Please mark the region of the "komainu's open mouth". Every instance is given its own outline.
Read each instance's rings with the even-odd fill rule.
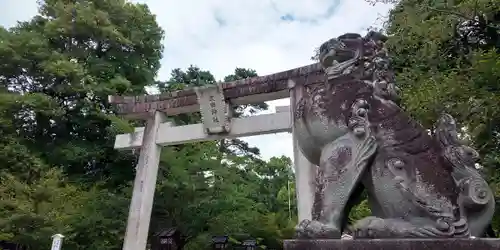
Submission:
[[[320,46],[319,55],[319,59],[324,68],[335,68],[334,72],[335,71],[341,71],[351,65],[355,60],[356,62],[359,52],[352,49],[346,46],[342,41],[342,39],[337,38],[333,38],[324,43]]]
[[[339,66],[343,63],[352,59],[356,57],[356,55],[355,51],[349,50],[338,49],[336,50],[331,50],[327,53],[320,55],[320,58],[322,58],[322,64],[329,67],[334,67]]]

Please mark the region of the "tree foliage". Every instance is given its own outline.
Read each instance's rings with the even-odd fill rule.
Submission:
[[[195,66],[173,70],[171,78],[164,82],[154,81],[161,60],[163,32],[146,5],[133,4],[123,0],[46,0],[40,2],[39,15],[10,29],[0,28],[0,156],[0,241],[15,242],[31,249],[47,249],[51,242],[51,235],[58,233],[65,235],[64,249],[121,249],[137,160],[137,152],[119,152],[113,149],[115,134],[127,132],[140,123],[125,120],[115,115],[114,108],[106,102],[109,94],[132,95],[145,93],[145,87],[155,87],[162,92],[218,82],[212,74]],[[263,161],[259,155],[259,150],[238,139],[170,146],[163,150],[151,223],[151,235],[167,227],[177,227],[187,237],[187,249],[204,249],[213,235],[228,234],[235,241],[242,240],[242,236],[257,238],[260,245],[277,249],[281,247],[280,239],[290,237],[296,218],[296,209],[290,159],[284,157]],[[268,107],[264,104],[232,107],[236,116],[250,115]],[[236,80],[256,76],[256,71],[249,69],[236,68],[234,74],[227,76],[223,80]],[[178,125],[200,122],[199,113],[172,117]]]
[[[161,92],[218,83],[214,75],[193,65],[185,69],[174,69],[169,80],[154,81],[163,51],[162,42],[164,33],[146,5],[130,3],[124,0],[40,0],[39,15],[10,29],[0,28],[0,182],[0,240],[21,244],[31,250],[49,248],[51,235],[58,233],[65,235],[64,249],[121,249],[137,160],[137,152],[119,152],[113,149],[115,134],[131,131],[139,122],[121,119],[106,101],[109,94],[135,95],[145,93],[145,87],[155,87]],[[402,92],[404,108],[430,129],[440,112],[447,111],[459,119],[466,136],[483,156],[482,164],[496,193],[500,197],[500,177],[499,172],[500,122],[498,113],[500,65],[498,53],[500,42],[498,29],[500,17],[498,2],[485,0],[448,2],[444,1],[405,0],[396,2],[385,28]],[[169,227],[177,227],[186,237],[186,249],[204,249],[214,235],[229,235],[234,243],[248,237],[256,238],[262,248],[281,249],[281,239],[290,238],[297,221],[294,178],[290,158],[276,157],[269,160],[261,159],[258,149],[239,139],[224,140],[165,147],[162,153],[149,235]],[[265,103],[231,107],[235,116],[247,116],[268,108]],[[221,79],[231,81],[257,76],[253,69],[235,68],[234,73]],[[171,117],[177,125],[200,122],[199,113]],[[369,211],[365,201],[351,211],[350,220],[356,220],[367,215]],[[500,220],[496,216],[495,229],[499,230]],[[469,36],[465,36],[462,25],[468,29]]]
[[[500,100],[500,2],[492,0],[445,0],[441,1],[423,0],[365,0],[373,4],[386,3],[395,5],[387,17],[384,27],[377,29],[388,36],[387,44],[396,75],[397,85],[401,89],[402,107],[426,128],[433,132],[435,122],[443,112],[453,115],[457,120],[463,132],[460,136],[472,146],[477,149],[482,157],[480,166],[495,193],[496,201],[500,201],[500,124],[498,104]],[[369,214],[368,204],[364,201],[351,212],[350,219],[356,220]],[[492,228],[500,232],[500,210],[498,205]],[[317,52],[312,58],[317,60]]]
[[[465,0],[443,1],[417,0],[392,1],[395,5],[388,18],[384,30],[389,37],[388,45],[397,75],[397,82],[402,91],[403,107],[425,127],[431,130],[439,115],[444,111],[456,117],[463,131],[462,137],[478,150],[482,157],[481,164],[487,178],[495,192],[496,200],[500,200],[500,115],[498,105],[500,98],[500,2],[492,0]],[[498,212],[494,220],[494,229],[500,230],[500,215]]]

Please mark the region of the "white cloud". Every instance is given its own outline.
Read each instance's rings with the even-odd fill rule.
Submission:
[[[326,40],[346,32],[364,33],[367,28],[375,23],[380,16],[386,15],[391,6],[382,4],[371,6],[363,0],[247,0],[134,0],[133,2],[146,3],[157,17],[157,21],[166,31],[164,56],[158,78],[162,80],[168,79],[172,68],[185,68],[192,64],[211,71],[219,80],[231,73],[235,67],[253,68],[261,75],[289,69],[311,63],[310,58],[314,49]],[[260,147],[263,157],[267,158],[284,154],[293,157],[291,137],[288,133],[244,138],[251,144]],[[0,25],[11,26],[15,24],[15,20],[25,20],[36,14],[36,0],[1,0],[0,5]],[[288,105],[287,99],[270,102],[272,108],[276,105]],[[290,21],[290,17],[296,19]]]

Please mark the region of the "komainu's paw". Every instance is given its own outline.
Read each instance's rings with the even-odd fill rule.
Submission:
[[[353,227],[353,236],[355,239],[364,238],[403,238],[410,237],[408,238],[419,237],[426,237],[425,234],[420,233],[417,227],[409,222],[399,219],[384,219],[370,216],[362,219],[356,222]]]
[[[386,225],[385,220],[377,217],[373,217],[369,216],[371,217],[366,217],[356,222],[353,226],[352,233],[353,231],[353,238],[357,239],[358,238],[381,238],[384,236],[381,234],[388,234]]]
[[[366,217],[356,222],[353,227],[353,236],[355,239],[364,238],[443,238],[456,237],[463,234],[467,235],[467,226],[463,227],[464,229],[456,227],[450,227],[450,225],[445,223],[437,223],[421,218],[416,218],[410,222],[405,220],[392,218],[384,219],[376,217]],[[452,225],[459,225],[462,221],[459,221]]]
[[[297,225],[296,230],[296,238],[303,239],[340,239],[341,234],[340,230],[336,227],[331,225],[324,224],[318,221],[304,220]]]

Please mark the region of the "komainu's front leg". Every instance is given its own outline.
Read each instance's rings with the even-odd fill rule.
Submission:
[[[361,178],[367,167],[369,159],[376,153],[376,146],[375,139],[371,137],[360,138],[353,134],[349,133],[329,144],[323,148],[320,163],[316,176],[316,187],[313,207],[312,210],[312,221],[305,220],[300,223],[297,228],[297,238],[332,238],[339,239],[342,233],[342,224],[344,217],[348,212],[347,203],[360,183]]]

